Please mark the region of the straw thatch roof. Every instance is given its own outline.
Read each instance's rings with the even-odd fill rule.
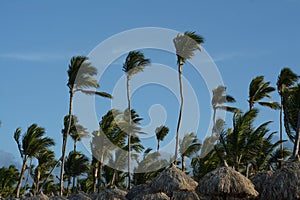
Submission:
[[[91,200],[91,199],[88,195],[83,192],[80,192],[76,194],[73,194],[67,199],[72,200]]]
[[[300,163],[299,161],[296,161],[292,162],[288,162],[280,169],[276,170],[270,178],[266,181],[265,186],[261,194],[261,199],[270,200],[278,199],[285,200],[289,200],[300,199]]]
[[[274,171],[270,170],[268,171],[263,171],[259,172],[256,174],[250,179],[254,185],[256,190],[257,191],[261,194],[263,190],[263,189],[265,186],[267,180],[273,175]]]
[[[120,189],[116,187],[114,188],[106,189],[102,191],[98,194],[93,194],[92,196],[92,200],[127,200],[125,196],[126,196],[127,192],[127,191]]]
[[[196,193],[195,192],[185,191],[174,191],[173,193],[172,200],[184,200],[182,199],[187,200],[200,200],[200,199]]]
[[[142,185],[138,185],[134,187],[127,193],[126,197],[128,200],[132,200],[133,199],[137,196],[140,195],[144,195],[151,194],[152,192],[152,191],[151,187],[147,184],[140,184]]]
[[[62,196],[52,196],[48,199],[53,200],[67,200],[67,198]]]
[[[26,200],[48,200],[50,199],[46,196],[47,195],[41,194],[38,195],[26,198]]]
[[[170,196],[169,198],[165,193],[159,192],[161,193],[148,194],[144,194],[138,195],[134,198],[131,200],[170,200]]]
[[[195,191],[197,184],[193,179],[188,176],[174,165],[170,166],[172,167],[166,169],[153,179],[151,183],[149,184],[151,188],[153,193],[159,192],[163,192],[167,194],[170,198],[172,195],[174,190],[175,191],[181,191],[179,190],[186,191]]]
[[[220,167],[207,174],[199,181],[196,191],[202,199],[203,196],[206,199],[224,199],[222,198],[231,199],[253,199],[258,196],[258,192],[254,188],[254,186],[251,181],[241,174],[230,167]]]

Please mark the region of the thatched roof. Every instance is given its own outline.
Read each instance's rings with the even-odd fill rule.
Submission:
[[[91,199],[88,195],[83,192],[80,192],[76,194],[73,194],[67,199],[72,200],[91,200]]]
[[[258,197],[258,192],[254,188],[254,186],[251,181],[241,174],[230,167],[220,167],[207,174],[199,181],[196,191],[199,195],[199,196],[204,197],[208,199],[219,199],[216,197],[224,198],[222,197],[227,197],[226,199],[234,198],[235,199],[242,199],[246,198],[249,199]]]
[[[278,199],[285,200],[290,200],[299,199],[300,197],[300,163],[299,161],[295,161],[293,162],[288,162],[280,169],[276,170],[270,178],[266,181],[265,186],[261,194],[261,199],[270,200]]]
[[[142,193],[142,195],[138,195],[134,198],[131,200],[170,200],[170,196],[169,198],[165,193],[159,192],[161,193],[147,194],[143,195]]]
[[[196,193],[195,192],[185,191],[174,191],[173,193],[172,200],[200,200],[200,199]]]
[[[166,193],[169,197],[171,197],[173,193],[173,191],[181,191],[179,190],[186,191],[195,191],[197,184],[193,179],[188,176],[174,165],[170,166],[172,167],[166,169],[153,179],[151,183],[149,184],[153,192],[153,193],[162,192]]]
[[[134,187],[127,193],[126,198],[129,200],[131,200],[135,198],[136,196],[141,195],[145,195],[150,194],[152,193],[151,188],[148,184],[140,184],[142,185],[138,185]]]
[[[48,199],[53,200],[67,200],[67,198],[62,196],[52,196]]]
[[[116,187],[117,188],[106,189],[102,191],[98,194],[93,194],[92,196],[92,200],[127,200],[125,196],[126,196],[127,192],[127,191],[120,189]]]
[[[254,185],[256,190],[257,191],[261,194],[263,190],[263,189],[265,186],[267,179],[269,179],[272,175],[275,172],[270,170],[268,171],[263,171],[259,172],[256,174],[250,179]]]
[[[46,196],[47,195],[41,194],[38,195],[26,198],[26,200],[48,200],[50,199]]]

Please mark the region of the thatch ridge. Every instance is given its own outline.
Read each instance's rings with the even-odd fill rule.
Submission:
[[[258,197],[258,192],[254,188],[254,186],[252,182],[244,176],[230,167],[220,167],[207,174],[199,181],[196,191],[199,196],[208,197],[232,197],[237,199],[241,199],[245,198],[250,199]]]
[[[159,192],[161,193],[145,194],[138,195],[131,200],[170,200],[170,196],[169,198],[165,193]]]

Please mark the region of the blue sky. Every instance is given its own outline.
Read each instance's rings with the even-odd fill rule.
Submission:
[[[113,35],[133,28],[152,27],[159,27],[171,29],[181,32],[188,30],[195,31],[203,36],[206,41],[203,46],[215,62],[228,89],[228,93],[234,96],[237,101],[235,105],[246,111],[247,107],[248,86],[252,78],[258,75],[264,75],[274,86],[278,75],[282,67],[289,67],[295,72],[300,74],[299,61],[300,43],[299,38],[300,0],[272,0],[260,1],[256,0],[202,1],[139,1],[135,0],[102,2],[98,1],[25,1],[0,1],[0,90],[1,94],[0,117],[2,124],[0,128],[0,156],[8,159],[0,159],[0,166],[9,162],[20,162],[16,144],[13,139],[14,130],[20,126],[24,131],[33,123],[37,123],[41,126],[46,128],[47,135],[54,138],[57,144],[54,148],[59,158],[60,154],[62,120],[68,109],[67,68],[72,55],[87,55],[100,43]],[[133,95],[133,106],[145,120],[144,124],[148,124],[150,120],[148,113],[149,107],[154,104],[164,104],[168,115],[167,124],[174,135],[178,110],[178,104],[172,100],[164,100],[164,95],[173,98],[167,89],[143,87]],[[205,134],[210,117],[210,100],[203,80],[193,81],[193,86],[201,101],[202,109],[199,130],[194,130],[199,134]],[[101,89],[109,92],[117,79],[121,76],[122,58],[113,63],[100,83]],[[145,50],[154,62],[161,63],[176,67],[176,56],[156,51]],[[256,123],[271,120],[275,122],[269,127],[274,131],[278,130],[278,112],[263,109]],[[96,98],[97,115],[99,119],[109,108],[109,102],[100,98]],[[188,79],[193,79],[193,68],[186,68],[184,74]],[[278,100],[278,96],[275,91],[273,100]],[[152,138],[153,147],[157,146],[155,140]],[[80,150],[85,151],[82,145]]]

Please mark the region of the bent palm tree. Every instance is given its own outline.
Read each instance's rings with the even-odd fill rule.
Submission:
[[[65,159],[67,141],[71,128],[71,123],[73,104],[73,97],[76,92],[82,92],[89,95],[95,94],[107,98],[113,98],[110,94],[103,92],[94,91],[86,90],[86,88],[98,88],[99,86],[98,82],[91,76],[97,75],[97,69],[88,62],[88,58],[84,56],[74,56],[71,60],[68,71],[68,81],[67,85],[69,89],[70,98],[69,99],[69,111],[68,116],[70,117],[68,126],[63,136],[62,153],[62,162],[60,172],[60,195],[62,195],[63,185],[63,178]]]
[[[261,101],[265,98],[271,98],[271,97],[270,93],[276,90],[275,89],[275,88],[271,86],[270,87],[270,82],[265,82],[264,80],[264,76],[258,76],[253,79],[252,80],[249,87],[249,97],[248,101],[249,105],[249,109],[252,110],[255,103],[258,103],[259,105],[268,107],[272,109],[276,110],[280,108],[280,106],[277,102],[267,101],[269,102],[263,101]]]
[[[179,146],[179,151],[181,155],[181,159],[182,171],[186,170],[185,169],[185,157],[186,157],[190,158],[193,154],[198,152],[200,150],[201,146],[201,145],[197,137],[194,133],[187,133],[187,135],[186,133],[181,141],[180,139]]]
[[[157,146],[157,151],[159,151],[160,147],[160,141],[163,141],[166,136],[169,132],[169,128],[165,126],[162,125],[162,126],[156,128],[155,133],[156,133],[157,143],[158,141]]]
[[[179,81],[180,93],[181,100],[179,114],[177,126],[176,136],[175,153],[175,164],[178,154],[178,148],[179,142],[180,128],[182,117],[182,116],[184,101],[182,82],[182,67],[184,63],[185,63],[187,59],[191,59],[194,55],[194,51],[198,50],[201,51],[200,44],[204,43],[204,38],[203,38],[199,35],[198,35],[194,32],[188,32],[188,31],[183,34],[178,34],[176,38],[172,39],[176,49],[177,60],[178,70]]]
[[[32,124],[27,130],[25,134],[23,136],[21,142],[20,140],[21,132],[21,128],[17,128],[14,134],[14,138],[18,146],[19,151],[23,162],[21,170],[19,179],[16,190],[16,195],[18,199],[19,197],[20,191],[24,174],[25,173],[27,160],[37,156],[40,152],[50,147],[51,146],[55,145],[54,141],[50,138],[48,137],[44,137],[45,133],[45,129],[41,127],[40,127],[36,124]]]
[[[283,124],[282,126],[283,120],[283,109],[285,98],[285,97],[284,93],[288,91],[289,89],[295,85],[298,80],[299,76],[293,72],[292,71],[291,69],[287,68],[283,68],[280,73],[277,80],[277,90],[280,96],[280,133],[280,140],[282,140],[283,132]],[[283,150],[283,144],[281,144],[280,147],[281,150]]]
[[[126,82],[127,94],[127,98],[128,106],[126,110],[131,111],[130,98],[130,80],[132,76],[144,70],[145,67],[150,64],[150,59],[145,58],[143,53],[142,53],[138,51],[130,51],[127,56],[124,64],[123,65],[123,70],[126,74],[126,78],[127,78]],[[129,145],[128,154],[128,187],[130,190],[130,181],[131,183],[130,176],[130,158],[131,158],[130,154],[131,150],[130,151],[131,146],[130,144],[131,134],[132,133],[128,132],[128,147]],[[129,112],[128,111],[129,116],[128,117],[129,127],[131,123],[131,112]]]
[[[231,95],[226,95],[226,87],[224,86],[219,86],[212,91],[213,93],[212,101],[211,101],[213,109],[213,122],[215,125],[216,121],[216,113],[217,109],[220,109],[225,110],[230,112],[234,112],[238,109],[237,108],[228,106],[224,106],[221,104],[228,103],[232,103],[236,102],[234,98],[235,97],[229,96]]]

